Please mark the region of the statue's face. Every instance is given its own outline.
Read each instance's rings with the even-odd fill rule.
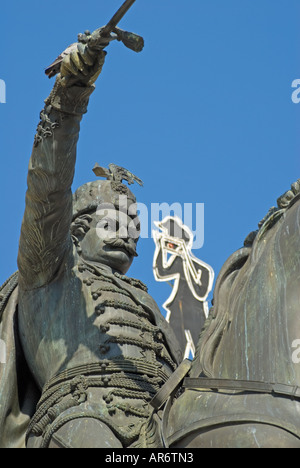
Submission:
[[[92,214],[89,223],[89,229],[85,234],[83,238],[80,242],[81,251],[81,255],[84,260],[92,262],[106,265],[123,274],[127,272],[131,265],[135,256],[137,256],[136,249],[139,233],[139,222],[137,217],[132,217],[125,213],[108,208],[109,209],[102,209]]]

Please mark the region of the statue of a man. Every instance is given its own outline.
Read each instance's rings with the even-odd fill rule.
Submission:
[[[25,212],[21,232],[18,260],[18,299],[15,291],[9,299],[0,332],[10,334],[12,342],[7,339],[10,355],[9,363],[0,368],[0,442],[1,447],[55,448],[160,447],[159,427],[159,419],[148,403],[174,371],[181,359],[180,350],[170,328],[143,283],[125,276],[136,254],[137,235],[128,228],[126,236],[120,234],[123,229],[136,224],[135,197],[119,177],[112,173],[108,180],[91,182],[79,188],[73,196],[71,191],[76,157],[76,148],[82,116],[87,110],[89,98],[94,89],[94,83],[104,65],[105,51],[87,57],[74,50],[71,59],[68,55],[62,63],[60,74],[42,112],[29,165]],[[126,205],[119,203],[120,195],[127,200]],[[110,230],[111,224],[116,229],[112,236]],[[71,75],[73,79],[68,81],[64,78]],[[14,313],[18,302],[18,314]]]

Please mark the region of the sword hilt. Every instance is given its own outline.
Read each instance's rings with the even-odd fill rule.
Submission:
[[[98,29],[91,34],[87,31],[83,34],[78,34],[78,42],[88,47],[93,50],[103,49],[109,45],[113,40],[117,40],[121,42],[128,48],[138,53],[142,51],[144,47],[144,41],[143,37],[131,32],[125,31],[119,28],[115,27],[111,33],[107,36],[104,32],[106,27]]]
[[[142,51],[144,47],[144,38],[134,33],[122,30],[118,28],[114,28],[113,32],[117,35],[117,40],[122,42],[126,47],[138,53]]]

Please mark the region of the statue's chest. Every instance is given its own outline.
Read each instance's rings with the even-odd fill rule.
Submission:
[[[163,337],[159,329],[153,322],[153,317],[150,310],[140,304],[131,292],[115,283],[111,278],[104,276],[97,277],[91,274],[87,270],[79,274],[81,285],[81,294],[84,298],[86,322],[93,336],[96,331],[97,339],[97,345],[101,356],[106,358],[124,355],[127,357],[139,357],[151,361],[163,346]],[[79,300],[82,307],[82,296]]]
[[[145,364],[153,366],[167,376],[174,368],[174,363],[171,359],[165,337],[155,322],[153,311],[146,304],[145,293],[137,288],[123,286],[123,281],[115,281],[112,275],[93,274],[87,270],[76,267],[54,283],[38,291],[33,291],[23,297],[21,308],[21,326],[25,351],[30,360],[34,360],[38,369],[34,372],[42,383],[63,370],[101,361],[112,362],[120,361],[129,363],[141,372]]]

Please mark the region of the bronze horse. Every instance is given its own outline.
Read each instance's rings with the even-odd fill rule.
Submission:
[[[294,360],[294,345],[300,338],[300,179],[278,201],[277,208],[272,208],[260,224],[258,230],[248,236],[243,248],[234,253],[223,266],[216,283],[213,306],[200,338],[196,355],[189,375],[183,383],[184,392],[177,398],[169,399],[164,415],[164,436],[166,445],[174,448],[211,447],[215,448],[300,447],[300,359]]]

